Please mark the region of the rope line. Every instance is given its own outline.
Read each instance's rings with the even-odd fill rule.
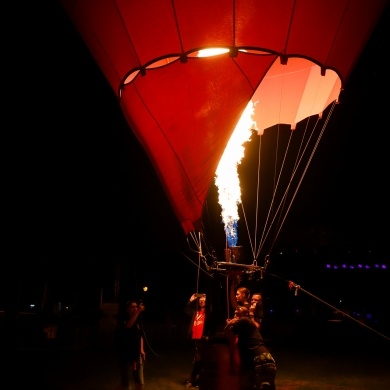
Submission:
[[[271,273],[267,273],[276,278],[284,280],[287,283],[290,290],[295,290],[295,295],[297,296],[299,291],[301,291],[320,302],[335,311],[339,312],[339,313],[363,327],[369,330],[383,338],[390,341],[390,337],[387,336],[375,329],[363,323],[347,313],[336,307],[330,304],[322,299],[311,293],[292,281],[288,281],[277,276]]]

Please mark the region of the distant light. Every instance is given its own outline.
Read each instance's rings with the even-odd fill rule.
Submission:
[[[31,304],[29,305],[30,309],[34,309],[35,308],[35,304]]]
[[[329,263],[325,264],[325,269],[332,269],[337,270],[341,269],[346,270],[350,269],[351,270],[357,269],[362,270],[369,270],[373,269],[380,270],[386,270],[388,265],[384,264],[378,264],[380,263],[372,264],[371,263],[365,264],[362,263],[358,264],[348,264],[344,263],[340,264],[334,264]]]
[[[147,292],[148,291],[148,287],[146,286],[144,286],[143,289],[144,292]]]

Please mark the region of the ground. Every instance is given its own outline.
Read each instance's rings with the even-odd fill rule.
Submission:
[[[390,388],[389,356],[382,351],[375,352],[366,347],[359,352],[344,346],[334,349],[322,346],[317,350],[308,346],[301,348],[291,345],[276,345],[272,351],[277,363],[277,375],[276,386],[278,390],[312,390],[316,389],[331,390],[385,390]],[[14,372],[10,388],[17,389],[36,388],[40,390],[117,390],[119,383],[119,372],[113,348],[49,349],[16,349],[8,360],[14,367],[10,372]],[[174,390],[185,389],[184,384],[191,369],[192,351],[188,344],[173,343],[171,347],[166,345],[157,347],[149,346],[145,365],[145,390]],[[205,383],[216,383],[216,385],[204,385],[203,390],[215,390],[230,389],[235,379],[227,377],[223,367],[214,366],[209,369]],[[214,352],[217,360],[223,361],[223,344]],[[388,345],[389,341],[384,339],[383,346]]]

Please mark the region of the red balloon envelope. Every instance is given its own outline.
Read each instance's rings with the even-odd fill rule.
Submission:
[[[200,229],[203,206],[218,163],[237,122],[249,101],[258,102],[255,115],[260,131],[278,123],[295,124],[310,115],[319,114],[337,97],[343,85],[348,78],[371,33],[387,4],[387,0],[249,0],[245,1],[219,0],[198,0],[194,2],[186,0],[62,0],[63,5],[117,96],[129,125],[150,157],[185,233]],[[199,51],[212,48],[226,49],[224,53],[208,57],[198,56]]]

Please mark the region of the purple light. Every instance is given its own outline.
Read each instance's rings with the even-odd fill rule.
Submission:
[[[379,264],[377,263],[373,265],[369,264],[361,264],[361,263],[356,265],[354,264],[348,264],[344,263],[340,265],[327,263],[326,266],[325,264],[326,269],[332,269],[337,270],[342,269],[346,270],[348,269],[353,270],[357,268],[358,269],[362,270],[379,269],[386,270],[388,265],[384,264]]]

